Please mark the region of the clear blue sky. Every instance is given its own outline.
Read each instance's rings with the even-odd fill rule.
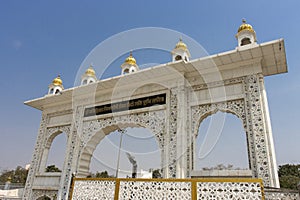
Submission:
[[[300,114],[299,106],[300,98],[300,60],[299,29],[300,15],[299,11],[300,1],[296,0],[280,1],[243,1],[239,0],[229,1],[149,1],[134,0],[130,1],[28,1],[4,0],[0,1],[0,67],[1,71],[0,88],[1,95],[0,102],[1,109],[0,120],[0,170],[14,168],[18,165],[22,166],[30,162],[32,153],[35,143],[42,112],[23,105],[23,101],[43,96],[47,93],[49,84],[57,74],[61,74],[66,89],[73,86],[78,68],[86,56],[97,44],[111,36],[120,32],[139,27],[160,27],[172,29],[183,33],[196,40],[211,54],[234,49],[236,45],[235,35],[242,18],[246,18],[256,31],[259,43],[281,38],[285,38],[285,43],[289,73],[266,78],[266,82],[278,164],[291,163],[300,163],[300,132],[299,128]],[[116,74],[120,68],[116,66]]]

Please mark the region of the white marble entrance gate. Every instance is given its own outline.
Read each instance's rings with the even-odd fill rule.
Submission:
[[[273,140],[264,81],[265,76],[287,72],[283,39],[270,42],[239,47],[232,51],[188,61],[184,60],[176,61],[148,69],[107,79],[61,91],[60,93],[51,95],[25,102],[26,104],[42,111],[42,118],[30,168],[23,199],[36,199],[46,194],[50,198],[66,199],[69,193],[71,177],[74,172],[77,177],[84,177],[88,175],[91,157],[97,145],[108,134],[116,130],[129,127],[144,127],[150,130],[155,136],[161,151],[161,166],[164,178],[189,178],[193,167],[194,143],[201,121],[207,116],[219,111],[232,113],[242,120],[246,133],[248,144],[249,163],[253,178],[259,178],[263,180],[264,186],[279,187]],[[61,132],[65,132],[68,138],[66,155],[63,168],[61,173],[48,173],[44,171],[47,160],[49,149],[53,140]],[[100,110],[107,105],[110,110],[112,104],[122,104],[129,100],[133,102],[132,109],[103,112]],[[152,99],[157,95],[162,95],[165,99],[157,105]],[[100,109],[93,115],[85,115],[86,110],[91,108]],[[138,101],[153,102],[146,106],[138,106]]]

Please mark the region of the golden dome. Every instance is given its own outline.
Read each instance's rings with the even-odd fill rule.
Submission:
[[[95,76],[95,71],[92,66],[91,64],[90,66],[85,72],[86,75],[91,76]]]
[[[52,82],[53,85],[57,86],[61,86],[62,85],[62,81],[60,77],[60,75],[58,75]]]
[[[187,45],[183,42],[182,41],[181,37],[179,41],[176,45],[175,48],[176,49],[188,50],[187,49]]]
[[[239,27],[238,32],[239,33],[244,30],[249,30],[247,31],[255,32],[253,28],[250,24],[247,24],[245,19],[243,19],[242,22],[243,22],[241,26]]]
[[[136,65],[136,61],[134,57],[132,56],[132,52],[130,52],[130,56],[126,58],[125,62],[124,63],[132,65]]]

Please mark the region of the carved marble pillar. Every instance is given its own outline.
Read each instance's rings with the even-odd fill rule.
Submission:
[[[188,161],[187,157],[188,143],[188,92],[188,88],[186,87],[186,83],[185,79],[179,80],[179,81],[177,89],[177,100],[178,98],[177,107],[177,124],[176,139],[177,143],[176,148],[176,178],[185,178],[187,177]]]
[[[79,142],[77,141],[79,137],[79,132],[81,124],[82,124],[83,108],[82,106],[78,106],[73,114],[73,120],[71,125],[70,132],[67,143],[67,150],[66,154],[60,182],[60,189],[58,193],[58,198],[56,199],[67,199],[69,194],[70,185],[71,181],[72,173],[76,172],[76,166],[78,155],[78,150]]]
[[[275,150],[273,136],[272,130],[270,117],[269,110],[268,102],[266,92],[264,83],[264,79],[263,75],[260,75],[259,77],[260,91],[262,102],[262,110],[265,123],[266,135],[267,140],[266,141],[267,146],[269,154],[268,157],[270,165],[269,167],[270,167],[271,175],[270,180],[271,178],[271,184],[275,187],[280,188],[279,179],[277,170],[277,166]]]
[[[252,75],[245,77],[244,86],[246,96],[245,100],[246,104],[247,126],[248,148],[250,152],[251,169],[252,169],[254,177],[262,178],[265,186],[275,187],[279,187],[274,150],[273,144],[272,133],[270,125],[269,114],[267,106],[267,102],[266,95],[262,93],[264,93],[264,86],[263,82],[259,80],[259,75]]]
[[[177,97],[178,93],[177,88],[174,88],[170,90],[170,100],[168,106],[169,104],[169,112],[167,112],[168,116],[167,119],[168,117],[167,124],[168,122],[167,129],[167,134],[166,138],[165,149],[167,146],[167,152],[168,156],[167,161],[168,174],[164,176],[166,177],[164,178],[176,178],[176,169],[177,149],[176,147],[177,143],[177,135],[176,137],[177,131],[177,116],[178,116],[177,112],[178,102]]]
[[[25,200],[31,200],[32,198],[32,193],[33,193],[32,189],[34,178],[39,169],[39,165],[42,157],[42,153],[43,145],[45,139],[46,127],[47,115],[43,113],[42,118],[40,124],[40,126],[36,143],[34,150],[34,151],[30,165],[30,167],[27,178],[25,188],[24,190],[22,199]]]

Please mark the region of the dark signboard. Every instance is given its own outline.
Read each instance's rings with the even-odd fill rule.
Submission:
[[[137,109],[149,107],[156,105],[162,105],[166,104],[166,94],[158,94],[160,95],[156,95],[134,99],[127,101],[118,102],[110,104],[101,105],[92,107],[86,108],[84,112],[84,117],[106,114],[110,113]]]

